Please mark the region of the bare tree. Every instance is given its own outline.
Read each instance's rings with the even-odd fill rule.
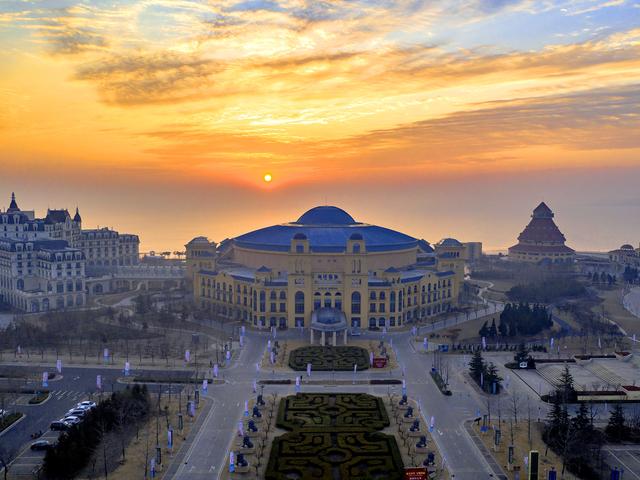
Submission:
[[[517,425],[518,419],[518,411],[521,399],[520,396],[516,390],[513,390],[511,396],[510,408],[510,412],[514,421],[515,425]]]
[[[16,453],[16,447],[13,445],[9,445],[5,444],[0,446],[0,465],[3,469],[4,475],[4,480],[7,480],[10,468],[10,463]]]
[[[530,399],[527,395],[527,430],[529,446],[529,449],[531,449],[532,442],[531,433],[531,412]]]

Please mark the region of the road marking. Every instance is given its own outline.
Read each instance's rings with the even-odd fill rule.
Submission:
[[[611,451],[607,452],[614,457],[625,469],[626,473],[627,472],[634,477],[638,479],[640,479],[640,477],[617,456]]]

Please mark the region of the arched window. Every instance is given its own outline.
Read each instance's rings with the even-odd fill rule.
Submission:
[[[342,310],[342,301],[340,292],[337,292],[335,295],[334,306],[336,309],[341,310]]]
[[[396,308],[396,294],[393,290],[391,293],[390,291],[390,304],[389,311],[391,312],[395,312]]]
[[[360,314],[361,312],[361,296],[359,292],[353,292],[351,296],[351,313],[354,314]]]
[[[330,308],[332,303],[331,293],[327,292],[325,293],[324,302],[324,307],[326,308]]]
[[[380,292],[379,296],[379,300],[382,301],[386,300],[386,296],[384,291]]]
[[[353,245],[353,253],[356,254],[360,253],[361,250],[360,246],[361,245],[357,243]]]
[[[285,291],[281,291],[279,295],[280,300],[286,300],[286,293]]]
[[[376,300],[377,296],[376,297],[376,293],[375,291],[371,291],[370,294],[370,300]]]
[[[304,292],[300,291],[298,291],[295,295],[295,313],[298,314],[304,314],[305,312],[305,305]]]
[[[276,300],[277,298],[277,293],[275,291],[271,291],[270,296],[270,300]]]

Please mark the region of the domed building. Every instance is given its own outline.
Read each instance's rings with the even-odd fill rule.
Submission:
[[[331,309],[352,327],[394,327],[447,311],[456,304],[464,268],[464,259],[457,252],[465,248],[458,242],[434,248],[427,242],[388,228],[360,222],[343,210],[333,206],[320,206],[307,211],[295,221],[262,228],[216,244],[203,237],[198,237],[186,245],[188,271],[193,272],[194,294],[199,306],[221,316],[250,323],[258,328],[310,326],[312,319],[320,318],[312,313],[323,309]]]
[[[565,245],[565,237],[554,222],[554,212],[542,201],[534,210],[529,223],[518,238],[518,244],[509,248],[509,260],[533,263],[570,263],[574,261],[576,251]]]
[[[620,248],[608,252],[609,260],[618,266],[617,271],[623,271],[625,267],[640,268],[640,246],[636,250],[631,244],[623,244]]]

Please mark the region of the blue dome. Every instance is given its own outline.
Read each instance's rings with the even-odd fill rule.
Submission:
[[[345,252],[349,239],[360,239],[364,241],[366,251],[375,252],[404,250],[417,247],[419,240],[400,232],[379,226],[355,222],[352,217],[342,210],[335,207],[317,207],[307,212],[296,222],[275,225],[250,232],[236,237],[233,242],[238,247],[265,251],[290,252],[292,239],[308,239],[310,252],[334,253]]]
[[[304,213],[295,223],[303,225],[352,225],[357,223],[347,212],[337,207],[331,206],[320,206],[311,209]]]

